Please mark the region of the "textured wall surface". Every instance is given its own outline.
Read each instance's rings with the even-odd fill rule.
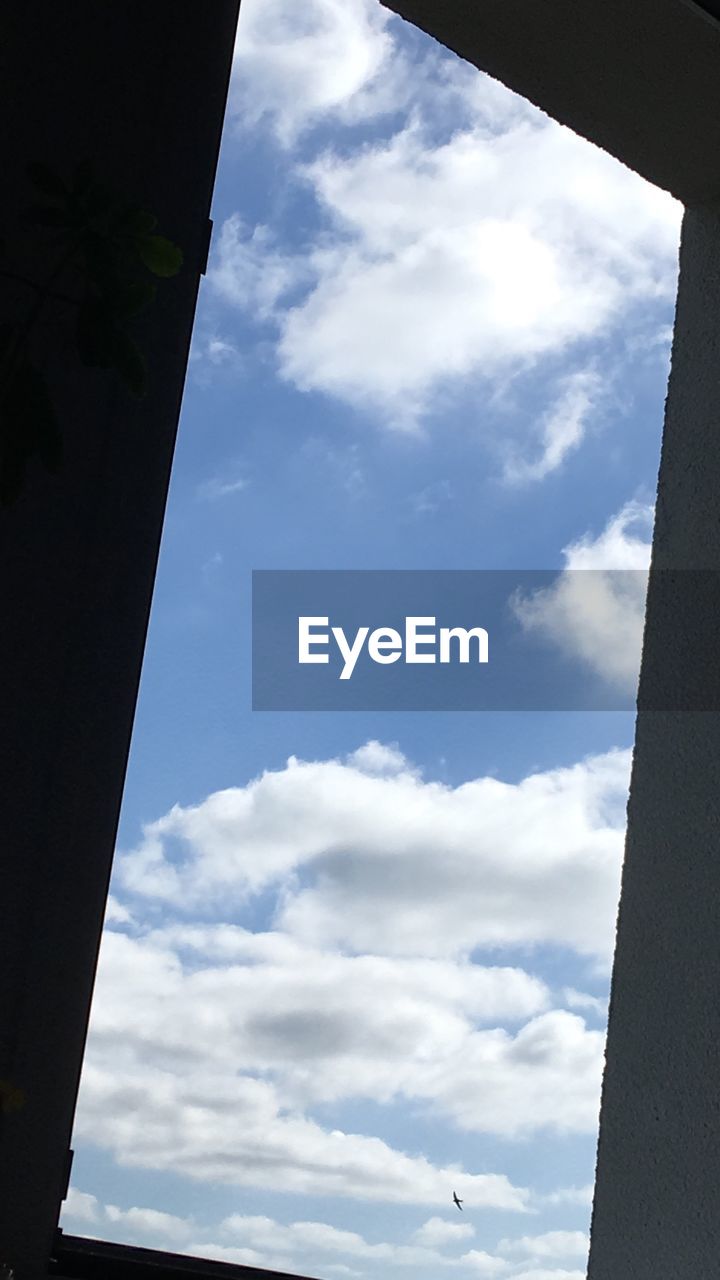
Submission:
[[[720,768],[720,716],[716,713],[645,713],[638,717],[602,1107],[589,1280],[712,1280],[720,1270]],[[720,650],[704,646],[683,650],[682,570],[720,570],[720,213],[710,210],[690,210],[684,219],[679,293],[657,505],[653,567],[679,571],[677,601],[651,579],[641,682],[642,700],[661,698],[663,687],[685,677],[680,665],[688,661],[715,687]],[[717,590],[711,578],[700,605],[717,616]]]
[[[64,433],[65,462],[57,478],[33,466],[27,488],[15,505],[0,512],[0,829],[2,864],[0,883],[0,1076],[26,1095],[23,1108],[3,1117],[0,1138],[0,1261],[14,1265],[19,1280],[44,1274],[59,1210],[89,1006],[197,289],[206,246],[209,210],[237,15],[237,0],[184,3],[180,11],[174,0],[126,0],[116,5],[87,0],[55,5],[30,0],[6,7],[0,53],[0,92],[3,98],[3,268],[31,283],[1,277],[0,322],[22,315],[57,254],[52,235],[28,228],[19,215],[36,197],[26,178],[27,163],[43,161],[68,180],[80,160],[91,158],[105,182],[159,217],[159,228],[185,250],[185,266],[179,277],[162,283],[157,301],[137,329],[151,368],[147,398],[135,401],[112,375],[78,366],[62,301],[47,306],[41,325],[44,371]]]

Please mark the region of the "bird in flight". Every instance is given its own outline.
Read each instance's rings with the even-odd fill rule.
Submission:
[[[453,1201],[460,1211],[462,1211],[462,1207],[463,1201],[457,1197],[456,1191],[453,1191]]]

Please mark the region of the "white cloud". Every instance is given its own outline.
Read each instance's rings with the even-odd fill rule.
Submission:
[[[582,1018],[564,1011],[551,1011],[530,1021],[513,1036],[504,1031],[481,1032],[472,1037],[462,1062],[453,1064],[454,1070],[441,1078],[435,1063],[427,1074],[425,1087],[436,1109],[444,1109],[459,1128],[514,1137],[540,1130],[593,1133],[597,1129],[604,1033],[588,1030]]]
[[[150,1208],[132,1207],[124,1211],[115,1205],[106,1205],[104,1210],[106,1221],[116,1228],[121,1227],[157,1245],[161,1243],[178,1248],[187,1240],[193,1228],[192,1220],[184,1219],[176,1215]]]
[[[415,1243],[432,1247],[439,1247],[473,1237],[475,1233],[474,1227],[470,1223],[449,1221],[438,1217],[431,1217],[414,1234]]]
[[[533,1267],[529,1270],[524,1270],[518,1273],[514,1273],[512,1280],[586,1280],[586,1271],[559,1269],[555,1268],[551,1269],[544,1268],[538,1269]]]
[[[564,1231],[548,1231],[540,1235],[501,1240],[497,1247],[500,1253],[525,1255],[537,1259],[556,1259],[560,1260],[577,1257],[586,1258],[589,1250],[589,1238],[583,1231]]]
[[[354,951],[425,956],[459,955],[478,949],[550,944],[569,947],[581,954],[608,958],[612,949],[623,843],[629,752],[614,751],[568,768],[537,773],[511,785],[486,776],[454,788],[419,778],[410,767],[388,776],[372,776],[348,762],[330,761],[306,763],[291,759],[285,769],[266,773],[248,785],[215,793],[195,807],[177,807],[146,827],[141,844],[118,861],[118,877],[125,890],[184,909],[222,904],[230,893],[236,912],[256,894],[274,886],[278,896],[277,921],[282,930],[317,947],[340,944]]]
[[[235,470],[224,476],[215,476],[201,482],[197,489],[197,495],[200,500],[213,501],[242,492],[248,487],[248,481],[246,477]]]
[[[423,1081],[428,1062],[442,1061],[448,1069],[472,1042],[473,1029],[499,1021],[522,1022],[548,1006],[546,986],[519,970],[373,956],[349,957],[302,948],[274,935],[256,935],[225,928],[215,948],[214,929],[179,928],[157,931],[144,940],[109,934],[104,941],[99,981],[103,999],[93,1023],[94,1046],[104,1054],[121,1032],[135,1051],[166,1067],[184,1053],[193,1028],[202,1029],[210,1044],[202,1053],[224,1070],[239,1069],[273,1075],[282,1082],[283,1097],[292,1105],[362,1095],[385,1101]],[[225,965],[209,959],[207,951],[224,954]],[[375,1000],[376,991],[383,990],[383,1002]]]
[[[382,114],[397,105],[400,69],[392,39],[386,29],[391,16],[374,0],[306,0],[299,6],[296,0],[243,0],[238,28],[229,106],[230,115],[243,127],[253,127],[262,119],[268,120],[282,145],[290,145],[300,132],[329,117],[350,124]]]
[[[654,509],[652,505],[630,501],[610,521],[598,537],[594,539],[588,534],[564,550],[565,566],[568,570],[607,570],[646,571],[649,566]]]
[[[170,1248],[180,1251],[196,1228],[195,1221],[152,1208],[132,1207],[124,1210],[113,1204],[102,1204],[97,1197],[71,1185],[62,1207],[63,1226],[81,1224],[83,1234],[87,1234],[87,1226],[93,1226],[92,1238],[106,1238],[121,1239],[135,1243]]]
[[[637,686],[643,631],[653,513],[652,506],[629,502],[609,523],[596,540],[587,535],[564,549],[565,569],[551,586],[513,600],[514,611],[526,629],[545,637],[619,689],[634,692]]]
[[[178,1021],[172,1054],[153,1043],[150,1030],[133,1031],[127,1014],[118,1018],[114,1037],[92,1034],[84,1071],[75,1131],[77,1138],[113,1152],[120,1165],[173,1172],[197,1180],[328,1197],[347,1197],[391,1204],[443,1204],[454,1184],[469,1205],[523,1211],[529,1194],[500,1174],[471,1174],[456,1168],[439,1167],[423,1156],[409,1156],[377,1138],[327,1129],[284,1104],[276,1089],[264,1080],[238,1075],[236,1066],[224,1060],[223,1048],[201,1038],[199,1025]],[[214,1010],[209,1007],[202,1036],[209,1037]],[[170,1013],[156,1038],[167,1038]],[[102,995],[102,1004],[108,1006],[108,995]],[[158,1000],[158,1019],[161,1019],[161,1001]]]
[[[315,1222],[297,1222],[285,1225],[267,1217],[235,1214],[225,1219],[222,1224],[224,1230],[241,1240],[247,1240],[255,1248],[273,1248],[282,1251],[308,1247],[323,1252],[347,1254],[358,1256],[388,1256],[391,1246],[369,1244],[359,1233],[339,1229],[325,1223]]]
[[[289,762],[287,767],[151,823],[138,849],[120,857],[115,873],[134,907],[134,934],[108,930],[104,939],[76,1128],[78,1139],[109,1149],[120,1164],[171,1171],[209,1182],[444,1209],[453,1188],[469,1207],[535,1210],[541,1200],[501,1175],[433,1162],[422,1150],[400,1151],[378,1136],[323,1127],[316,1106],[359,1100],[403,1106],[407,1115],[432,1114],[453,1129],[516,1138],[543,1131],[596,1133],[604,1036],[568,1009],[553,1009],[547,985],[520,968],[496,963],[502,947],[561,945],[590,958],[609,957],[617,902],[629,752],[613,752],[508,784],[484,777],[454,788],[423,779],[397,747],[372,740],[342,761]],[[275,926],[252,931],[239,923],[246,908],[256,922],[255,895],[275,906]],[[223,1249],[254,1249],[254,1243],[216,1237]],[[175,921],[157,915],[158,901],[178,908]],[[491,1265],[481,1251],[472,1251],[474,1272]],[[206,922],[187,920],[187,909],[211,912]],[[415,1239],[406,1248],[435,1248],[428,1239]]]
[[[554,1206],[571,1204],[591,1208],[594,1190],[593,1184],[588,1184],[582,1187],[575,1187],[561,1188],[549,1193],[535,1195],[535,1203],[550,1206]]]
[[[381,1242],[373,1244],[356,1232],[338,1229],[325,1223],[313,1222],[295,1222],[285,1226],[267,1218],[233,1215],[222,1224],[224,1229],[242,1239],[246,1239],[258,1250],[273,1248],[282,1251],[314,1253],[320,1255],[339,1254],[359,1259],[379,1261],[393,1265],[409,1266],[445,1265],[453,1260],[438,1253],[429,1241],[406,1244]]]
[[[586,1280],[586,1270],[570,1270],[559,1268],[550,1269],[533,1267],[533,1268],[514,1273],[511,1280]]]
[[[464,1254],[459,1260],[460,1265],[467,1267],[473,1276],[486,1276],[493,1277],[505,1273],[507,1269],[507,1264],[504,1260],[488,1254],[484,1251],[472,1250]]]
[[[204,366],[208,365],[218,368],[224,366],[233,368],[238,371],[243,368],[243,359],[237,346],[231,338],[221,336],[216,333],[210,333],[199,331],[194,334],[189,359],[194,368],[197,379],[202,384],[207,380],[207,372]]]
[[[471,378],[498,379],[544,357],[565,354],[576,341],[605,334],[637,303],[670,298],[674,290],[680,206],[602,152],[538,113],[519,117],[509,94],[505,128],[492,132],[484,123],[462,130],[438,145],[415,122],[389,140],[344,155],[324,154],[300,171],[324,214],[326,230],[293,262],[268,245],[264,228],[248,239],[237,220],[225,225],[213,278],[224,294],[277,323],[279,372],[303,390],[320,390],[374,412],[394,427],[412,428],[433,405],[438,394]],[[528,479],[552,469],[578,441],[591,392],[587,374],[584,395],[578,381],[545,425],[546,437],[540,459],[529,463]],[[307,281],[303,295],[283,302],[304,271]]]
[[[423,1156],[405,1155],[379,1138],[326,1129],[296,1110],[287,1110],[271,1083],[238,1074],[231,1064],[216,1061],[211,1047],[187,1038],[160,1067],[152,1061],[162,1055],[118,1023],[118,1033],[101,1047],[96,1036],[86,1060],[76,1124],[76,1138],[109,1149],[121,1165],[167,1171],[207,1182],[305,1194],[346,1197],[392,1204],[441,1205],[447,1201],[448,1187],[454,1184],[469,1205],[522,1211],[528,1194],[500,1174],[477,1174],[437,1166]]]
[[[602,385],[597,374],[589,370],[580,370],[564,378],[557,398],[540,422],[540,456],[532,460],[514,456],[506,462],[504,475],[507,482],[520,485],[543,479],[561,466],[568,454],[578,448],[585,435],[588,419],[597,405]]]
[[[215,1096],[217,1112],[229,1112],[227,1133],[214,1112],[205,1137],[197,1131],[193,1167],[202,1178],[218,1158],[212,1142],[221,1142],[230,1181],[235,1173],[228,1151],[264,1149],[256,1177],[262,1178],[273,1145],[273,1186],[305,1184],[302,1167],[306,1148],[320,1150],[331,1163],[326,1175],[307,1176],[307,1186],[334,1190],[335,1144],[317,1126],[300,1124],[300,1117],[313,1103],[364,1097],[380,1102],[420,1102],[450,1119],[455,1126],[512,1136],[541,1128],[591,1132],[596,1124],[603,1039],[575,1015],[561,1011],[536,1012],[548,999],[544,985],[519,971],[481,968],[477,965],[312,953],[273,935],[253,935],[226,927],[220,930],[178,927],[160,930],[142,939],[109,934],[104,938],[81,1107],[89,1135],[137,1163],[165,1162],[164,1142],[172,1143],[205,1079]],[[392,1198],[443,1205],[461,1174],[422,1180],[413,1161],[399,1161]],[[235,1131],[245,1095],[248,1109],[256,1095],[260,1109],[255,1125],[239,1139]],[[369,1139],[349,1137],[346,1152],[375,1159]],[[379,1196],[348,1168],[348,1184],[358,1196]],[[158,1111],[149,1133],[131,1136],[154,1105]],[[506,1185],[489,1182],[487,1194],[514,1198]],[[523,1023],[515,1034],[496,1026],[498,1021]],[[223,966],[206,958],[208,952],[225,956]],[[473,1181],[469,1205],[484,1185]],[[400,1184],[403,1171],[413,1178],[413,1186]],[[149,1144],[154,1150],[146,1161],[140,1152]],[[398,1154],[384,1156],[389,1168]],[[114,1114],[125,1112],[124,1128]],[[161,1143],[158,1115],[164,1115]],[[127,1086],[131,1103],[121,1101]],[[269,1146],[260,1138],[263,1124]]]
[[[109,895],[107,899],[105,915],[105,921],[106,925],[113,924],[127,924],[132,922],[132,917],[127,907],[123,904],[113,895]]]
[[[252,231],[246,227],[239,215],[235,214],[228,218],[222,225],[208,270],[208,280],[225,300],[251,312],[256,321],[266,321],[272,317],[279,300],[308,277],[308,270],[302,261],[277,247],[272,232],[266,226],[256,226]]]
[[[273,1176],[296,1188],[336,1186],[334,1139],[301,1117],[313,1103],[364,1097],[384,1104],[400,1098],[444,1116],[457,1128],[513,1137],[545,1128],[561,1132],[595,1131],[604,1038],[573,1012],[551,1008],[548,988],[520,969],[479,963],[478,949],[558,944],[594,958],[610,956],[619,885],[629,753],[615,752],[509,784],[485,777],[455,788],[424,780],[394,746],[371,741],[343,761],[299,762],[187,809],[178,807],[147,828],[141,846],[118,860],[118,877],[139,903],[159,901],[239,915],[259,892],[276,896],[276,928],[259,934],[235,924],[169,924],[133,938],[110,933],[104,942],[88,1061],[99,1069],[89,1127],[126,1158],[143,1161],[144,1130],[136,1145],[106,1117],[116,1110],[105,1098],[126,1058],[133,1084],[141,1062],[158,1070],[158,1099],[142,1093],[142,1114],[167,1097],[168,1122],[147,1161],[165,1161],[187,1108],[189,1083],[202,1070],[235,1115],[235,1090],[260,1086],[237,1071],[266,1080],[264,1131],[274,1134]],[[226,1143],[252,1167],[265,1140],[245,1128],[241,1138],[218,1118],[219,1164],[208,1140],[192,1154],[199,1176],[236,1176]],[[376,1195],[382,1183],[364,1174],[370,1139],[349,1137],[358,1147],[359,1173],[349,1173],[338,1194]],[[414,1185],[411,1192],[398,1178],[388,1197],[417,1196],[423,1180],[395,1153]],[[422,1202],[444,1204],[448,1188],[428,1173]],[[328,1170],[311,1174],[304,1167],[306,1147],[320,1147]]]
[[[228,362],[234,363],[238,357],[238,351],[234,344],[228,340],[215,335],[210,337],[207,342],[207,358],[214,364],[222,364]]]
[[[249,1267],[277,1270],[283,1270],[287,1265],[287,1255],[262,1253],[249,1247],[235,1246],[228,1246],[214,1241],[202,1240],[196,1240],[181,1252],[194,1257],[204,1257],[217,1261]]]
[[[467,1277],[496,1276],[507,1273],[511,1265],[506,1260],[475,1249],[460,1255],[452,1246],[474,1234],[471,1224],[443,1224],[456,1230],[441,1231],[442,1219],[432,1219],[406,1241],[370,1241],[357,1232],[339,1228],[327,1222],[313,1221],[282,1222],[268,1216],[233,1214],[212,1225],[146,1208],[122,1209],[114,1205],[103,1205],[94,1197],[72,1188],[63,1209],[63,1226],[87,1222],[80,1207],[90,1201],[93,1206],[92,1223],[130,1244],[155,1247],[161,1244],[177,1253],[284,1271],[321,1270],[323,1274],[352,1275],[367,1274],[367,1268],[380,1263],[382,1274],[395,1267],[407,1272],[407,1267],[428,1275],[442,1268]],[[451,1252],[443,1252],[443,1245],[450,1245]]]
[[[390,744],[383,744],[376,740],[371,740],[348,756],[348,764],[362,772],[374,775],[390,775],[407,772],[407,760],[396,743]]]
[[[562,992],[563,999],[570,1009],[590,1009],[600,1016],[605,1017],[607,1014],[607,999],[603,999],[578,991],[571,987],[565,987]]]
[[[100,1208],[98,1200],[94,1195],[81,1191],[74,1187],[70,1187],[63,1207],[63,1213],[81,1223],[96,1223],[100,1217]]]

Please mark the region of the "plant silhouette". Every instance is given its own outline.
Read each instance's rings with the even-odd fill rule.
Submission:
[[[26,175],[36,194],[34,203],[23,212],[24,224],[54,241],[55,259],[44,280],[37,281],[5,271],[1,273],[28,286],[34,295],[25,313],[15,321],[0,326],[0,504],[10,505],[21,492],[31,457],[37,456],[48,470],[57,473],[62,461],[62,434],[48,381],[36,347],[50,301],[63,302],[72,320],[75,352],[82,366],[113,371],[133,396],[144,396],[147,385],[147,361],[132,332],[133,322],[156,298],[156,280],[177,275],[184,259],[178,247],[156,231],[157,219],[98,178],[90,161],[81,163],[68,183],[44,164],[29,164]],[[65,283],[71,293],[60,291]]]

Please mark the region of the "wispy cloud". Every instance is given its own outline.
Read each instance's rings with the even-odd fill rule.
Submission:
[[[559,469],[569,453],[577,449],[585,436],[588,420],[597,406],[604,384],[593,370],[581,370],[565,376],[562,380],[556,400],[542,417],[539,430],[540,453],[536,458],[512,456],[505,462],[504,477],[509,484],[522,485],[541,480],[551,473]]]
[[[202,500],[212,502],[244,491],[248,486],[248,479],[243,475],[237,475],[227,477],[219,476],[212,477],[200,483],[197,488],[197,497]]]
[[[417,493],[413,494],[409,500],[413,514],[418,517],[434,515],[453,498],[453,491],[449,481],[445,480],[439,480],[425,487]]]

